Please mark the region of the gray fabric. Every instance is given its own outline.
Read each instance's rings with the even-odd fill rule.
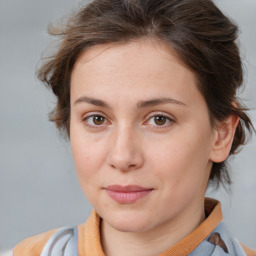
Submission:
[[[40,256],[78,256],[78,238],[77,229],[76,227],[74,228],[63,228],[54,233],[45,246]]]
[[[222,221],[200,245],[188,255],[191,256],[230,256],[228,255],[237,256],[247,256],[237,240],[231,237],[226,228],[223,221]],[[225,251],[221,246],[213,244],[209,242],[209,238],[213,235],[211,234],[218,234],[224,243],[226,248],[227,248],[228,252],[225,252]]]

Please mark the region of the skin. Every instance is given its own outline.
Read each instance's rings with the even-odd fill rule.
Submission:
[[[180,241],[199,225],[204,219],[204,195],[207,187],[212,161],[222,161],[228,156],[238,118],[232,117],[212,128],[210,123],[207,107],[204,99],[197,87],[195,74],[178,60],[172,50],[162,43],[158,43],[147,40],[142,40],[121,45],[99,45],[89,49],[79,57],[72,72],[71,83],[71,105],[70,140],[78,177],[83,191],[97,212],[103,219],[101,229],[102,245],[106,255],[141,255],[156,255]],[[132,185],[130,184],[152,189],[150,193],[132,203],[119,203],[112,199],[105,189],[111,185]],[[166,100],[163,102],[151,102],[156,99]]]

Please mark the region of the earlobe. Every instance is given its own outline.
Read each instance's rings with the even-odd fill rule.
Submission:
[[[236,115],[230,115],[228,118],[221,122],[218,122],[215,129],[215,136],[212,149],[210,156],[210,160],[213,162],[222,162],[226,160],[226,159],[229,155],[230,151],[233,141],[236,129],[238,125],[239,121],[239,117]]]

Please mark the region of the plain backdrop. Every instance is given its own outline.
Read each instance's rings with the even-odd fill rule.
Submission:
[[[55,100],[48,90],[37,81],[35,74],[42,53],[53,39],[47,33],[47,27],[50,22],[55,22],[85,1],[71,0],[0,0],[0,84],[1,88],[0,99],[0,231],[0,251],[10,249],[17,243],[27,237],[53,228],[78,224],[85,221],[91,210],[91,207],[80,189],[77,179],[70,149],[69,142],[60,137],[53,124],[48,121],[48,113],[53,107]],[[209,190],[206,194],[217,198],[221,201],[225,219],[231,232],[242,242],[256,249],[256,144],[254,136],[244,150],[231,162],[233,181],[232,192],[228,194],[222,188],[218,192]],[[256,0],[215,0],[216,4],[240,26],[240,42],[241,52],[246,69],[245,80],[246,88],[241,94],[249,107],[256,107]],[[256,111],[249,111],[250,115],[255,123],[256,117]]]

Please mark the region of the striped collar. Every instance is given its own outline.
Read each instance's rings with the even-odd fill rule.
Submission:
[[[208,216],[197,228],[181,241],[172,247],[163,252],[158,256],[170,256],[168,255],[177,256],[186,256],[190,253],[210,235],[212,231],[216,228],[223,218],[220,203],[216,200],[208,198],[205,198],[205,208],[206,216]],[[105,256],[101,245],[100,238],[100,218],[94,210],[86,222],[78,227],[78,235],[79,239],[78,246],[79,256],[86,256],[90,255]]]

